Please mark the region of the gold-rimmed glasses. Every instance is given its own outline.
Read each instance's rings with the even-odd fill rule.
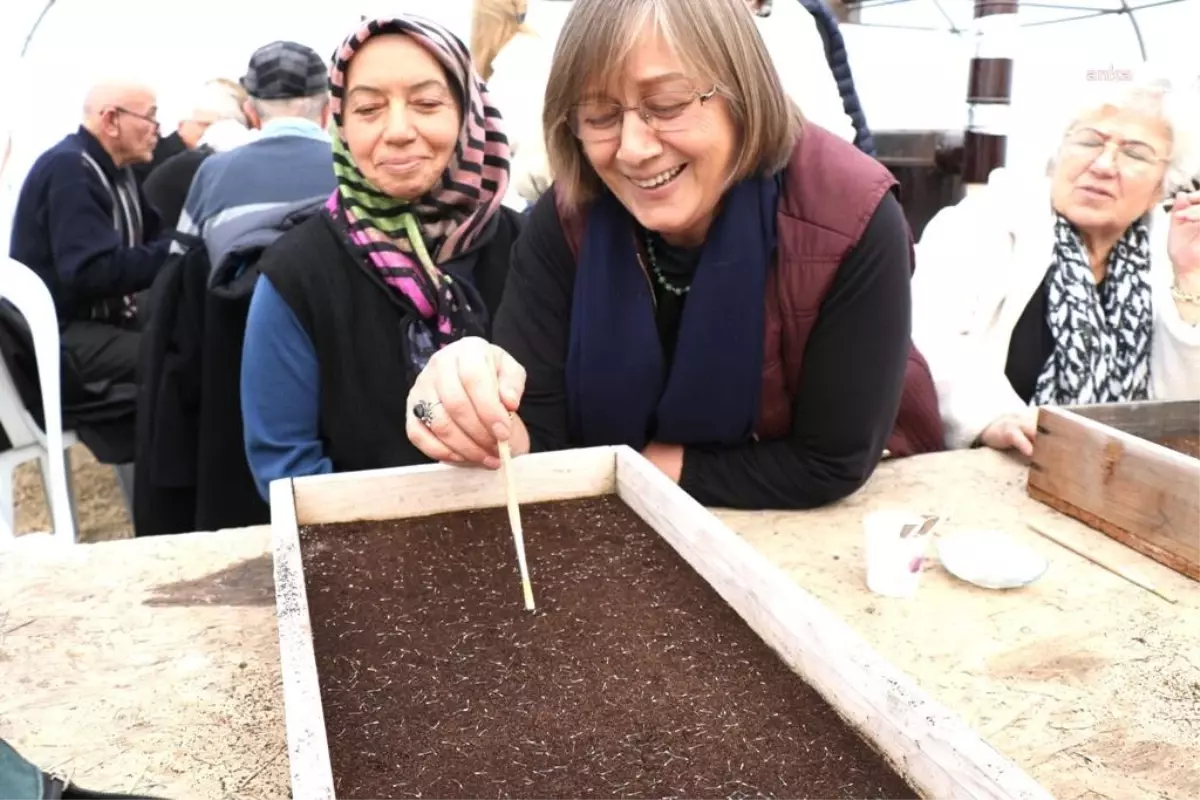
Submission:
[[[657,133],[667,133],[685,130],[693,123],[701,107],[718,92],[716,85],[708,91],[702,93],[693,89],[680,89],[657,92],[643,97],[636,105],[628,107],[612,100],[588,100],[575,105],[568,116],[568,124],[573,134],[582,141],[588,143],[601,143],[620,139],[625,115],[632,110],[649,127]]]

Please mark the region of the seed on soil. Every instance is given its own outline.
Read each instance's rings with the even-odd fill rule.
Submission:
[[[524,611],[504,507],[404,520],[312,526],[300,532],[321,693],[336,792],[339,797],[737,798],[777,797],[912,798],[915,793],[801,678],[797,677],[686,562],[620,500],[613,496],[522,506],[529,571],[539,600],[536,615]]]

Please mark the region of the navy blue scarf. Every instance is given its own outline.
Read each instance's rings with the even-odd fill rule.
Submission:
[[[761,389],[765,282],[775,246],[775,218],[779,187],[776,177],[743,180],[727,192],[720,213],[712,223],[685,304],[670,373],[665,375],[663,352],[658,338],[652,290],[637,258],[635,220],[611,194],[605,193],[589,207],[574,288],[566,377],[567,403],[572,440],[582,446],[625,444],[639,450],[646,446],[648,434],[663,443],[692,445],[741,443],[752,437]]]

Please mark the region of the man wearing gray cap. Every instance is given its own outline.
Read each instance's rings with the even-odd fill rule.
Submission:
[[[248,94],[246,117],[260,132],[254,140],[209,156],[198,166],[176,230],[194,237],[185,245],[173,244],[171,256],[156,278],[139,360],[138,435],[134,500],[135,531],[140,535],[243,525],[270,517],[257,492],[241,447],[240,372],[242,342],[260,254],[290,228],[318,212],[335,188],[331,139],[326,131],[330,112],[326,64],[312,49],[292,42],[275,42],[255,51],[241,84]]]
[[[210,156],[202,163],[191,185],[176,230],[203,238],[213,271],[218,271],[249,232],[276,227],[281,211],[287,212],[330,194],[335,186],[330,139],[326,130],[329,119],[328,69],[320,56],[306,45],[279,40],[255,51],[241,83],[250,97],[245,106],[246,117],[261,133],[255,140],[240,147]]]

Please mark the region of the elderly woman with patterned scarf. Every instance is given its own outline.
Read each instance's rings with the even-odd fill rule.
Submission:
[[[412,15],[364,22],[341,46],[330,68],[336,187],[324,210],[284,236],[264,254],[247,324],[241,389],[247,459],[261,493],[277,478],[415,464],[428,461],[405,436],[406,398],[413,381],[435,350],[462,336],[487,336],[508,272],[509,252],[519,230],[519,216],[500,206],[508,181],[508,143],[464,44],[443,27]]]
[[[927,358],[935,379],[949,447],[982,445],[1032,454],[1036,433],[1036,406],[1200,398],[1200,194],[1190,188],[1189,142],[1194,133],[1184,115],[1188,105],[1164,83],[1140,80],[1107,86],[1108,98],[1091,97],[1067,128],[1050,167],[1049,182],[998,170],[980,192],[939,213],[929,224],[918,247],[913,290],[915,342]]]

